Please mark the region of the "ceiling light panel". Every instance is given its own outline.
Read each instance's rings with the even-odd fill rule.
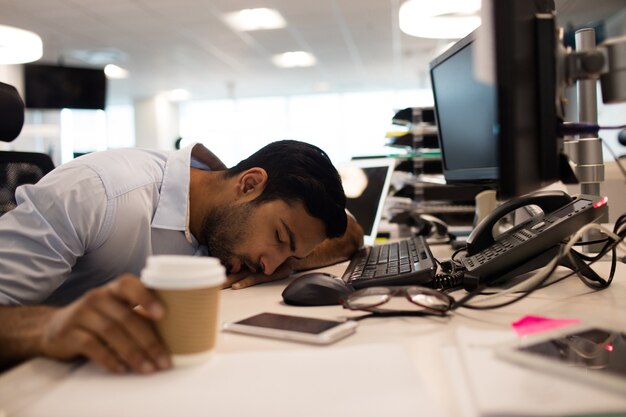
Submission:
[[[110,79],[123,79],[128,77],[129,75],[129,71],[125,69],[114,64],[109,64],[104,67],[104,71],[107,78]]]
[[[424,0],[408,0],[399,7],[399,25],[401,30],[408,35],[419,37],[437,39],[458,39],[462,38],[478,27],[481,21],[478,14],[481,4],[480,0],[440,0],[436,1]]]
[[[41,58],[43,53],[43,46],[41,38],[36,34],[30,31],[25,30],[10,26],[0,25],[0,64],[17,64],[35,61]]]
[[[314,55],[310,53],[303,51],[293,51],[289,52],[283,53],[274,56],[272,60],[275,65],[282,68],[309,67],[315,65],[317,61]]]
[[[286,26],[286,22],[282,15],[277,10],[265,8],[257,8],[253,9],[245,9],[224,15],[225,22],[233,29],[239,31],[250,31],[276,29],[284,28]]]

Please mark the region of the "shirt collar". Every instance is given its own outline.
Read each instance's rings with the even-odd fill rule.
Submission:
[[[187,241],[196,247],[198,243],[189,230],[189,203],[190,167],[207,170],[215,169],[220,170],[227,167],[211,152],[201,144],[192,144],[178,151],[171,153],[166,162],[161,186],[159,202],[152,222],[152,227],[163,229],[184,231]]]
[[[178,151],[171,153],[166,162],[161,187],[159,200],[155,214],[152,221],[152,227],[164,229],[186,231],[188,227],[189,195],[191,151],[194,145],[190,145]]]

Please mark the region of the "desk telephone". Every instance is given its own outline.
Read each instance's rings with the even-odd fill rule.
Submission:
[[[474,229],[467,241],[466,256],[459,259],[466,270],[463,282],[465,289],[470,291],[481,285],[489,283],[497,279],[498,283],[546,265],[558,252],[562,241],[576,232],[582,227],[597,220],[608,213],[607,199],[598,196],[584,195],[573,197],[562,191],[543,191],[520,197],[503,204],[497,208]],[[506,215],[517,209],[529,205],[536,205],[544,212],[516,226],[495,238],[493,234],[493,227]]]

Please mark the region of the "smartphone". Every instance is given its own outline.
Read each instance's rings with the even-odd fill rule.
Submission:
[[[506,346],[496,350],[496,356],[523,365],[565,376],[587,383],[626,393],[626,335],[624,331],[601,326],[577,325],[535,336],[530,336],[515,344]]]
[[[294,341],[318,344],[329,344],[356,332],[357,322],[348,320],[346,321],[339,321],[306,317],[269,313],[261,313],[236,322],[224,323],[223,330],[227,331]]]

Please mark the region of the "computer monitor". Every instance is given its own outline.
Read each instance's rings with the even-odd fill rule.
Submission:
[[[447,182],[455,184],[479,183],[495,187],[501,199],[522,195],[540,188],[559,179],[560,155],[560,144],[557,134],[556,73],[554,2],[541,0],[492,0],[492,12],[495,73],[496,84],[486,84],[475,80],[473,68],[477,31],[467,36],[430,63],[430,70],[444,173]]]
[[[37,64],[25,64],[23,68],[24,82],[24,101],[27,109],[60,109],[64,108],[105,110],[106,101],[107,81],[104,71],[100,69]]]
[[[435,105],[435,114],[442,157],[443,172],[448,184],[481,184],[496,186],[498,182],[499,172],[497,121],[497,99],[495,87],[477,81],[473,74],[473,58],[475,51],[476,31],[454,45],[430,64],[430,72]]]
[[[385,202],[390,190],[391,180],[396,161],[392,158],[368,158],[352,160],[338,168],[346,195],[346,207],[363,229],[364,235],[364,244],[373,245],[377,236],[379,223],[383,214]]]

